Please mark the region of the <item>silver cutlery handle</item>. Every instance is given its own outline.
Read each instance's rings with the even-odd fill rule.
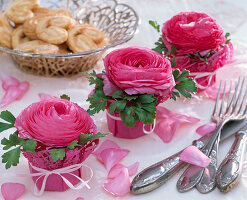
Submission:
[[[187,168],[180,177],[178,181],[177,182],[177,190],[180,192],[185,192],[190,190],[197,185],[200,181],[204,173],[204,168],[193,165],[189,165]],[[215,143],[220,136],[220,134],[221,130],[224,125],[224,123],[221,123],[212,134],[207,144],[203,147],[202,152],[207,156],[209,156],[213,148]]]
[[[235,140],[231,148],[225,158],[222,162],[217,172],[216,180],[217,186],[221,192],[227,192],[238,183],[242,171],[245,152],[246,150],[247,133],[243,131],[239,131],[235,136]]]
[[[168,180],[182,168],[187,164],[179,160],[180,155],[182,151],[179,152],[153,165],[145,169],[135,176],[135,177],[132,182],[131,188],[131,192],[134,194],[141,194],[149,192],[159,187],[163,184]],[[192,143],[198,148],[202,148],[208,141],[210,137],[210,135],[206,135],[197,140],[196,140]]]
[[[157,163],[147,168],[142,171],[137,175],[135,177],[132,182],[131,188],[130,189],[133,194],[141,194],[149,192],[159,187],[167,181],[171,177],[183,167],[187,164],[179,160],[179,158],[182,151],[179,152],[169,157],[164,160]]]
[[[209,157],[211,160],[211,161],[208,167],[205,168],[204,172],[200,181],[196,186],[196,187],[199,192],[204,194],[209,192],[213,190],[215,188],[216,184],[215,177],[216,177],[217,169],[217,158],[219,143],[220,138],[218,135],[218,138],[214,145],[214,146],[209,156]]]

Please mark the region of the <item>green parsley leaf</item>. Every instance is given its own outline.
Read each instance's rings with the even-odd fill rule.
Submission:
[[[230,34],[228,31],[225,35],[225,38],[227,38],[231,35]]]
[[[171,54],[172,55],[176,55],[177,54],[177,50],[175,46],[176,45],[171,45],[170,55]]]
[[[171,66],[173,69],[176,65],[176,60],[174,55],[171,62]]]
[[[154,51],[160,54],[165,53],[163,52],[168,52],[168,50],[166,46],[163,41],[162,37],[160,37],[156,43],[155,41],[155,46],[156,44],[155,48],[151,49]],[[166,54],[165,58],[167,56]],[[168,54],[169,56],[169,53]]]
[[[105,133],[103,134],[99,132],[98,133],[94,135],[95,134],[85,134],[81,133],[79,139],[79,144],[81,145],[85,145],[87,142],[95,140],[106,136],[112,133]]]
[[[138,98],[138,102],[145,104],[145,103],[149,104],[147,103],[151,103],[155,101],[156,101],[156,97],[152,94],[151,95],[149,94],[142,94],[144,95],[140,95]]]
[[[172,91],[172,95],[171,99],[176,100],[176,96],[177,97],[179,98],[180,96],[179,92]]]
[[[14,126],[15,125],[11,124],[0,122],[0,133],[4,131],[14,127]]]
[[[102,110],[104,111],[107,105],[107,101],[108,99],[105,95],[103,89],[104,84],[103,83],[103,79],[101,78],[96,77],[96,73],[94,70],[94,72],[90,74],[94,76],[92,76],[88,78],[90,82],[90,84],[95,84],[95,90],[93,94],[91,94],[87,100],[88,101],[90,102],[90,105],[88,110],[86,111],[91,115],[93,115],[101,111]]]
[[[65,148],[58,148],[56,149],[55,147],[53,150],[52,148],[49,152],[50,156],[53,158],[54,162],[58,161],[59,160],[63,160],[63,159],[65,156]]]
[[[231,39],[227,39],[229,40],[226,40],[225,44],[230,44],[228,43],[232,40]]]
[[[35,151],[37,144],[38,143],[34,140],[29,139],[28,141],[27,139],[23,145],[23,151],[26,152],[31,152],[35,154],[36,154],[36,151]]]
[[[16,119],[13,115],[12,113],[7,110],[6,111],[2,111],[0,115],[0,118],[6,121],[12,123],[10,124],[14,124]]]
[[[122,110],[126,107],[127,101],[125,100],[118,100],[110,104],[109,109],[109,111],[111,114],[114,113],[115,110],[119,111],[118,112]]]
[[[158,21],[149,20],[149,24],[158,32],[160,32],[160,25],[156,22]]]
[[[115,99],[124,98],[125,95],[123,91],[119,90],[115,91],[112,95],[112,99],[113,98]]]
[[[25,140],[21,138],[20,139],[17,135],[17,130],[15,133],[11,134],[10,133],[9,139],[4,138],[1,140],[1,144],[4,145],[3,150],[7,150],[10,149],[10,148],[15,146],[20,145],[22,146],[25,142]]]
[[[120,116],[123,121],[123,124],[124,122],[126,128],[133,127],[135,126],[136,119],[134,115],[136,115],[134,111],[133,107],[126,107],[123,112],[120,112]],[[125,114],[126,112],[126,116]],[[121,114],[122,113],[124,114]]]
[[[72,142],[67,146],[67,149],[75,149],[75,148],[78,144],[78,140],[76,140]]]
[[[8,169],[12,166],[18,166],[16,165],[20,162],[19,161],[21,150],[20,151],[21,146],[17,147],[16,148],[11,150],[7,152],[2,155],[2,163],[6,163],[5,166],[6,169]]]
[[[61,99],[65,99],[69,101],[70,101],[70,97],[68,95],[64,94],[60,96]]]
[[[176,83],[175,88],[177,91],[178,92],[187,98],[191,98],[192,97],[191,93],[195,93],[197,92],[197,88],[195,83],[192,78],[187,78],[189,75],[189,71],[185,70],[183,70],[180,74],[180,70],[178,69],[177,69],[173,71],[173,76]],[[175,101],[177,96],[178,98],[178,94],[177,93],[173,93],[173,97],[172,95],[171,99],[172,97]]]

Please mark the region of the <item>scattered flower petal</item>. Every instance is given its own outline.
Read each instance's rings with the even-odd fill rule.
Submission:
[[[93,154],[97,157],[97,159],[101,161],[102,163],[102,160],[100,156],[100,155],[103,150],[111,148],[120,149],[120,147],[114,142],[110,140],[105,140],[97,150],[92,153]]]
[[[128,167],[126,168],[128,168],[129,176],[132,176],[136,174],[138,170],[139,164],[139,162],[135,162],[135,163]]]
[[[25,94],[29,87],[29,83],[25,81],[24,82],[20,82],[15,78],[11,76],[4,74],[0,74],[0,78],[2,82],[2,87],[5,91],[5,92],[4,96],[0,102],[0,107],[6,106],[16,100],[20,100],[24,94]]]
[[[11,86],[18,86],[20,82],[15,78],[6,74],[0,74],[0,78],[2,82],[2,87],[5,91],[6,90]]]
[[[125,149],[120,149],[111,148],[103,150],[100,154],[101,159],[105,166],[108,172],[114,165],[115,165],[120,162],[123,158],[127,156],[129,152],[129,150]]]
[[[212,87],[207,87],[205,91],[208,97],[213,100],[216,100],[217,98],[219,87],[211,86]],[[222,96],[224,91],[224,87],[222,87],[220,92],[221,98]],[[227,95],[230,91],[230,87],[226,88],[226,93]]]
[[[139,166],[139,162],[137,162],[132,165],[128,167],[125,166],[119,163],[113,166],[110,170],[107,177],[108,179],[111,178],[111,179],[116,177],[123,169],[123,168],[127,168],[129,173],[129,176],[132,176],[136,174]]]
[[[189,117],[191,116],[184,115],[174,112],[171,111],[163,107],[159,106],[157,106],[157,117],[160,118],[171,118],[175,119],[180,122],[183,123],[196,123],[200,121],[200,119],[193,117]]]
[[[210,122],[201,126],[196,129],[196,133],[197,133],[202,136],[203,136],[212,132],[216,129],[216,123],[212,122]]]
[[[114,179],[110,180],[109,180],[103,184],[103,188],[108,192],[116,196],[123,196],[130,192],[130,187],[131,183],[129,177],[128,169],[124,168],[123,169]]]
[[[25,185],[18,183],[3,183],[1,186],[1,191],[2,195],[4,198],[4,200],[16,200],[24,193],[25,189]]]
[[[201,167],[206,167],[210,164],[211,160],[210,158],[209,158],[204,154],[196,147],[192,145],[188,147],[181,153],[179,160],[195,165]]]
[[[176,132],[180,126],[181,123],[177,120],[175,120],[171,118],[168,118],[161,120],[156,126],[154,131],[160,138],[163,142],[168,143],[172,140]]]
[[[182,123],[196,123],[200,121],[200,119],[193,117],[188,116],[173,112],[163,107],[159,106],[157,106],[157,111],[156,113],[157,119],[161,119],[157,124],[155,129],[155,133],[160,137],[162,141],[166,143],[170,142],[173,138],[176,132]]]
[[[80,197],[76,198],[76,200],[84,200],[84,198],[83,197]]]
[[[51,99],[55,97],[49,94],[43,93],[39,93],[38,95],[41,100]]]

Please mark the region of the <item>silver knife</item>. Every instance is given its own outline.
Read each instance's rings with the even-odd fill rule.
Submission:
[[[151,166],[145,169],[135,176],[135,177],[132,182],[131,187],[130,189],[133,194],[141,194],[149,192],[161,186],[182,168],[187,164],[179,160],[179,157],[182,151],[179,152]],[[230,122],[225,125],[222,131],[221,137],[221,141],[225,140],[227,138],[244,127],[246,126],[247,128],[247,120],[243,120],[243,121],[234,122]],[[204,136],[199,139],[194,141],[193,143],[196,147],[201,148],[206,144],[210,138],[211,134],[207,134],[209,135]]]
[[[216,175],[216,182],[218,189],[222,192],[227,192],[231,190],[239,181],[241,176],[246,149],[247,135],[247,130],[245,129],[240,131],[235,134],[235,140],[232,145],[232,146],[229,151],[225,158],[220,165]]]

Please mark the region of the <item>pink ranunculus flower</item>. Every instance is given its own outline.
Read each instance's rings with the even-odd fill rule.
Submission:
[[[138,94],[154,94],[160,96],[162,96],[166,99],[171,96],[171,90],[174,88],[175,84],[172,73],[171,65],[169,61],[161,55],[147,48],[133,46],[112,51],[105,57],[104,62],[106,73],[109,80],[121,90],[124,90],[127,94],[131,95]],[[108,89],[109,91],[109,87],[104,89],[104,91]],[[107,84],[108,87],[111,84]]]
[[[177,48],[177,52],[180,56],[188,53],[193,54],[196,52],[200,52],[206,50],[213,49],[217,48],[220,44],[224,44],[226,40],[223,31],[222,27],[217,23],[215,19],[204,13],[194,12],[181,12],[173,17],[165,23],[162,29],[164,43],[168,48],[170,50],[172,44]]]
[[[15,125],[19,133],[19,137],[26,139],[32,139],[37,141],[48,147],[65,147],[73,141],[78,139],[80,134],[96,133],[96,127],[92,119],[88,113],[83,109],[76,104],[64,99],[54,98],[52,99],[48,99],[38,102],[32,104],[22,111],[20,115],[16,118]]]

